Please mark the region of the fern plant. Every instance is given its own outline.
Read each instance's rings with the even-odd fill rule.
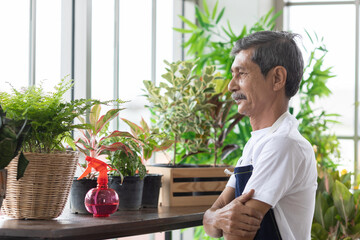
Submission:
[[[55,88],[55,91],[47,93],[43,89],[41,84],[38,86],[32,86],[19,90],[12,88],[12,93],[0,92],[0,101],[3,108],[7,113],[8,118],[16,120],[22,120],[29,119],[31,127],[28,134],[24,139],[22,150],[26,152],[49,153],[58,150],[65,151],[65,147],[63,141],[70,143],[72,138],[71,134],[74,129],[80,128],[87,128],[87,124],[75,124],[74,120],[78,117],[85,114],[93,105],[102,103],[107,104],[111,102],[115,102],[120,100],[102,102],[98,100],[86,99],[79,99],[67,102],[64,101],[63,97],[66,92],[71,89],[73,84],[71,80],[63,78]]]

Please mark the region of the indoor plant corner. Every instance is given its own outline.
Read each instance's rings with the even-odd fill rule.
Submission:
[[[61,213],[65,206],[69,193],[79,156],[78,152],[67,150],[64,142],[72,138],[71,133],[73,130],[87,127],[82,124],[75,124],[74,119],[79,116],[85,114],[99,100],[84,99],[80,99],[67,102],[63,99],[64,94],[71,89],[73,85],[73,81],[65,77],[57,84],[52,92],[45,92],[41,84],[37,86],[31,86],[18,90],[13,87],[11,92],[0,92],[0,101],[3,108],[6,113],[6,117],[15,121],[29,121],[30,128],[23,140],[21,150],[26,158],[29,162],[24,175],[20,180],[16,180],[17,170],[17,164],[22,155],[13,159],[7,168],[8,170],[7,196],[2,207],[4,213],[11,217],[19,219],[49,219],[58,217]],[[38,199],[34,201],[28,199]]]

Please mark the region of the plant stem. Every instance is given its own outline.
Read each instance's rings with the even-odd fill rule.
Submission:
[[[173,163],[173,166],[175,166],[176,156],[176,145],[178,140],[178,136],[176,133],[175,138],[174,147],[173,160],[172,159]]]

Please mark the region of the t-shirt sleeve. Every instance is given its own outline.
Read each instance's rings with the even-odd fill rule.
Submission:
[[[280,137],[269,140],[259,151],[254,151],[254,170],[244,190],[244,194],[252,189],[256,190],[253,198],[266,203],[274,207],[277,203],[286,193],[291,187],[297,175],[298,170],[301,163],[301,159],[303,159],[303,154],[299,146],[296,141],[282,137]]]
[[[231,175],[226,185],[226,187],[230,187],[235,188],[236,180],[234,175]]]

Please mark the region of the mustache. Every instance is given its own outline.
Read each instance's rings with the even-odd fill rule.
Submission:
[[[247,99],[246,98],[246,96],[244,94],[238,93],[232,93],[231,98],[232,96],[233,100]]]

